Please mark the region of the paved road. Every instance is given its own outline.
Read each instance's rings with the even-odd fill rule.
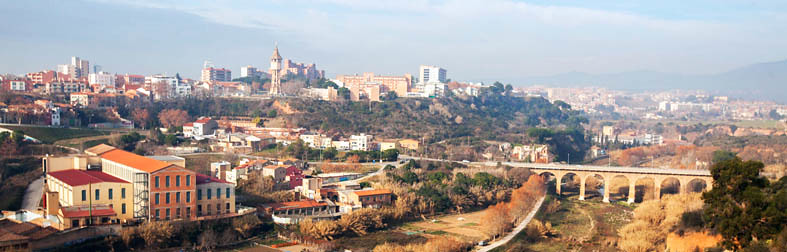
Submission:
[[[534,217],[542,205],[546,195],[543,195],[534,206],[532,210],[530,211],[525,219],[517,225],[517,227],[501,239],[487,246],[481,247],[477,252],[487,252],[498,247],[503,245],[507,243],[511,240],[525,228]]]
[[[41,202],[43,189],[43,183],[44,177],[42,176],[31,183],[27,188],[22,202],[21,209],[30,210],[36,210]]]

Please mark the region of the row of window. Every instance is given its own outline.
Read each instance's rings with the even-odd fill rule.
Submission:
[[[191,202],[191,193],[192,192],[189,191],[185,192],[185,202],[187,203]],[[175,192],[175,203],[180,203],[181,199],[181,192]],[[171,196],[170,198],[171,194],[172,193],[169,192],[165,193],[165,204],[169,204],[170,202]],[[155,193],[154,200],[156,205],[160,203],[160,193]]]
[[[95,189],[94,196],[93,200],[100,200],[101,196],[100,189]],[[112,187],[111,188],[107,190],[107,199],[112,200],[114,196]],[[87,190],[81,190],[81,200],[83,201],[87,201]],[[125,199],[126,197],[126,190],[125,188],[121,188],[121,199]]]
[[[210,189],[205,189],[206,193],[206,197],[208,201],[212,198],[212,190]],[[231,194],[231,190],[229,187],[225,188],[225,198],[230,198]],[[202,200],[202,189],[198,189],[197,192],[197,200]],[[216,188],[216,198],[219,199],[221,198],[221,188]]]
[[[175,186],[178,187],[181,185],[181,175],[176,175],[175,178]],[[155,182],[155,186],[156,188],[160,188],[160,176],[155,176],[154,178]],[[191,182],[191,175],[186,175],[185,178],[185,184],[186,186],[190,186]],[[165,180],[165,187],[170,187],[170,177],[171,176],[167,175],[164,180]]]
[[[157,219],[172,219],[171,208],[165,208],[163,217],[161,214],[161,209],[156,209],[154,217]],[[209,204],[205,204],[206,211],[204,215],[213,215],[213,205]],[[179,208],[175,208],[175,214],[174,218],[177,219],[181,218],[181,208],[177,207]],[[203,216],[203,205],[197,205],[197,216]],[[186,207],[184,214],[186,218],[191,218],[191,207]],[[222,204],[216,204],[215,206],[216,210],[215,214],[220,214],[222,211]],[[225,203],[224,213],[230,213],[231,209],[230,207],[230,203]]]

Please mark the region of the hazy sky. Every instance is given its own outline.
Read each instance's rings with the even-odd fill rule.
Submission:
[[[573,71],[603,73],[645,70],[693,74],[714,73],[753,63],[787,59],[787,1],[706,0],[614,1],[566,0],[517,1],[507,0],[447,1],[404,0],[388,1],[357,0],[189,1],[145,0],[105,1],[31,1],[0,0],[0,73],[22,73],[54,68],[70,61],[70,56],[80,56],[110,72],[147,74],[179,72],[183,76],[198,78],[203,61],[210,60],[216,65],[231,68],[235,77],[239,75],[241,66],[251,64],[266,69],[275,42],[279,43],[281,54],[298,62],[315,63],[331,76],[369,71],[386,74],[416,73],[419,64],[431,64],[447,68],[450,79],[475,81],[504,80],[515,82],[519,77],[547,75]]]

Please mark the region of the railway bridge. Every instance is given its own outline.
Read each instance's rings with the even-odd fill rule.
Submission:
[[[611,180],[620,177],[627,179],[629,184],[628,191],[628,202],[632,204],[635,200],[637,182],[641,180],[652,180],[654,185],[654,199],[660,199],[662,184],[667,181],[677,181],[679,185],[678,193],[687,193],[694,189],[691,185],[697,185],[702,186],[702,190],[708,190],[712,185],[712,177],[709,170],[695,170],[629,167],[596,166],[578,165],[554,164],[522,163],[516,162],[503,162],[502,164],[514,167],[523,167],[528,168],[533,172],[540,175],[551,175],[555,177],[556,181],[556,193],[560,194],[562,190],[562,179],[567,176],[578,176],[580,181],[579,190],[579,199],[584,201],[586,184],[587,180],[592,177],[599,178],[603,181],[603,202],[610,202]]]

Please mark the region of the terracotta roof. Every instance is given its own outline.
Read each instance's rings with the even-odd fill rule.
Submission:
[[[37,240],[58,232],[58,230],[52,227],[45,227],[45,228],[35,224],[24,222],[17,222],[5,219],[5,220],[0,221],[0,241],[3,241],[2,234],[3,230],[17,235],[24,236],[33,240]]]
[[[202,117],[204,118],[199,118],[199,119],[194,122],[196,123],[207,123],[211,120],[213,120],[209,117]]]
[[[113,209],[106,205],[93,205],[91,211],[91,207],[87,205],[80,206],[72,206],[60,208],[64,218],[86,217],[91,216],[114,216],[117,214]]]
[[[114,149],[100,154],[102,158],[134,168],[143,171],[150,173],[163,169],[172,165],[166,162],[144,157],[133,153],[118,149]]]
[[[194,123],[189,122],[191,123],[186,123],[182,126],[185,127],[193,127]]]
[[[295,209],[315,207],[323,206],[327,206],[329,204],[322,202],[318,202],[314,200],[303,200],[301,201],[296,201],[286,202],[274,203],[266,205],[266,207],[270,207],[274,210],[280,210]]]
[[[71,186],[78,186],[93,183],[109,182],[110,183],[130,183],[126,181],[108,174],[104,173],[100,171],[92,171],[78,170],[75,169],[71,170],[65,170],[46,173],[50,176],[54,177],[63,182]]]
[[[202,174],[197,173],[196,176],[196,183],[197,185],[211,183],[219,183],[232,184],[226,181],[213,177]]]
[[[91,155],[100,155],[106,152],[116,149],[115,147],[108,145],[104,144],[100,144],[95,146],[94,146],[85,150],[84,152]]]
[[[352,192],[359,196],[368,196],[377,195],[392,194],[392,191],[388,189],[376,189],[374,190],[368,190],[356,191]]]
[[[4,242],[17,241],[29,240],[29,237],[24,236],[13,233],[0,228],[0,242]]]

